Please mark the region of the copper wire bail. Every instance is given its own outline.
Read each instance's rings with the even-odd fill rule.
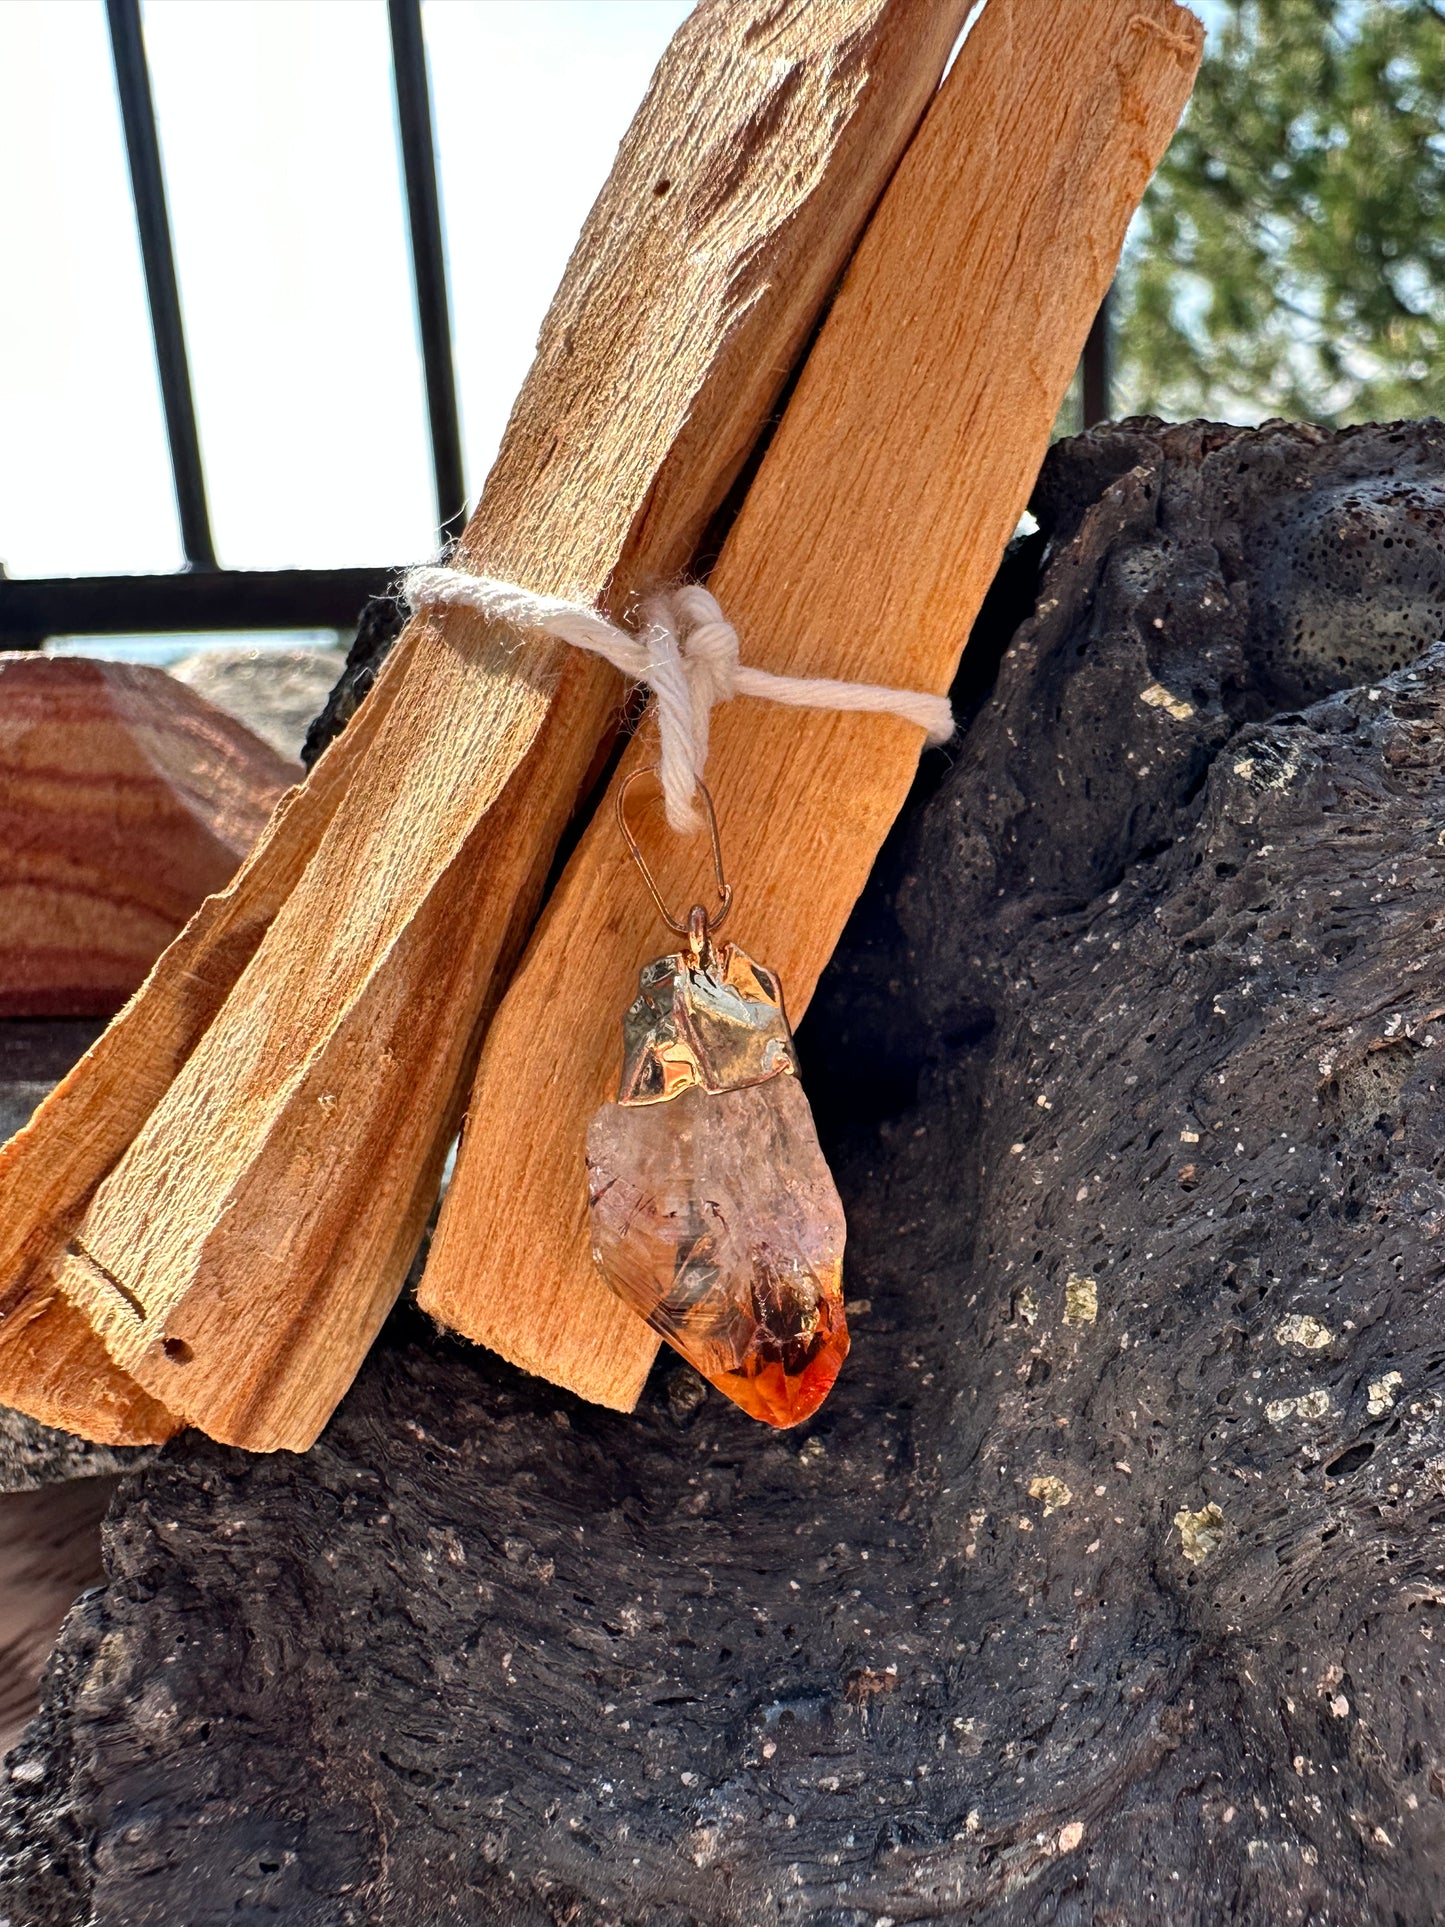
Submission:
[[[678,919],[666,905],[627,817],[626,802],[628,791],[639,778],[646,775],[661,776],[657,766],[648,766],[632,772],[622,783],[617,792],[615,810],[620,831],[661,917],[672,931],[687,938],[695,958],[702,962],[710,951],[712,934],[721,927],[732,906],[732,885],[726,880],[716,811],[710,791],[700,777],[696,779],[696,786],[704,804],[710,836],[714,874],[718,897],[718,906],[710,913],[703,904],[693,904],[685,919]]]

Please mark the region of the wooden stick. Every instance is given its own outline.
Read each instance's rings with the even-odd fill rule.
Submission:
[[[616,679],[593,665],[554,665],[473,619],[412,623],[391,679],[394,693],[346,793],[232,990],[49,1268],[123,1369],[169,1409],[227,1440],[260,1448],[308,1445],[349,1383],[413,1253],[494,984],[524,939],[552,854],[618,699]],[[545,591],[620,600],[642,576],[680,568],[748,450],[940,74],[964,11],[963,0],[714,0],[691,15],[662,66],[576,252],[464,549],[473,564]]]
[[[1187,101],[1203,38],[1197,20],[1170,0],[989,0],[870,227],[722,556],[712,586],[739,629],[744,659],[774,670],[947,689],[968,629],[1026,500],[1090,323],[1112,276],[1127,223]],[[421,1287],[424,1309],[527,1369],[621,1410],[634,1404],[658,1341],[597,1279],[586,1237],[583,1143],[588,1116],[616,1085],[621,1012],[634,995],[639,964],[670,946],[605,807],[583,837],[489,1032],[458,1163]],[[915,772],[919,732],[891,718],[789,711],[740,700],[715,713],[709,769],[737,900],[728,934],[782,975],[791,1016],[800,1017]],[[706,883],[705,857],[695,845],[659,836],[650,852],[669,900],[688,904]],[[631,747],[613,786],[656,753],[645,740]]]
[[[388,709],[401,677],[399,671],[382,678],[347,730],[321,759],[306,785],[285,795],[247,864],[227,888],[206,900],[158,961],[144,987],[39,1108],[29,1125],[0,1149],[0,1398],[44,1422],[108,1443],[149,1443],[168,1437],[184,1423],[116,1367],[86,1319],[60,1296],[54,1279],[64,1247],[102,1178],[117,1164],[201,1038],[296,881]]]

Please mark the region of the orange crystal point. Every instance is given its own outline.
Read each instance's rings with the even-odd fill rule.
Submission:
[[[790,1375],[780,1360],[758,1361],[754,1370],[739,1372],[712,1372],[692,1358],[684,1344],[671,1341],[707,1378],[752,1417],[782,1430],[801,1423],[819,1408],[833,1387],[850,1345],[841,1305],[837,1306],[837,1325],[800,1373]]]
[[[795,1076],[783,1074],[744,1088],[711,1093],[696,1087],[662,1103],[605,1105],[594,1115],[588,1136],[589,1205],[594,1256],[607,1283],[705,1377],[753,1417],[779,1428],[797,1424],[817,1410],[836,1379],[849,1345],[841,1286],[845,1215],[818,1141],[807,1098]]]

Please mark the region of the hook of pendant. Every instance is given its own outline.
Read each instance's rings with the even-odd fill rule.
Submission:
[[[643,775],[661,775],[655,765],[633,771],[617,789],[615,811],[619,829],[663,921],[674,933],[687,937],[695,959],[701,963],[709,958],[712,934],[721,927],[730,910],[733,896],[732,886],[726,879],[717,816],[711,793],[700,777],[696,779],[696,788],[703,801],[710,836],[713,868],[718,900],[716,908],[710,912],[703,904],[694,904],[685,918],[678,919],[666,905],[629,821],[626,807],[629,788]]]

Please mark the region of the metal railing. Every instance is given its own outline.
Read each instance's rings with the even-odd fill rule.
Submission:
[[[1111,316],[1112,292],[1106,292],[1086,340],[1081,360],[1081,428],[1087,429],[1110,419],[1112,411],[1112,341]]]
[[[219,568],[212,536],[159,142],[139,0],[105,0],[185,566],[166,575],[8,579],[0,572],[0,648],[39,647],[48,636],[72,633],[118,634],[237,629],[350,627],[369,596],[385,592],[400,572],[394,567],[250,571]],[[455,383],[433,122],[419,0],[388,0],[393,75],[406,194],[414,292],[425,381],[439,534],[444,539],[459,533],[465,517],[465,487]]]
[[[76,633],[114,634],[271,628],[343,628],[352,626],[368,597],[385,593],[401,572],[395,567],[245,571],[219,568],[211,529],[156,120],[138,0],[105,0],[162,399],[185,567],[174,574],[8,579],[0,568],[0,648],[39,647],[48,636]],[[465,486],[456,394],[433,120],[419,0],[388,0],[393,76],[406,195],[414,294],[423,363],[439,537],[458,535],[465,519]],[[1108,418],[1110,401],[1109,305],[1106,298],[1090,334],[1082,360],[1082,419],[1085,426]]]

